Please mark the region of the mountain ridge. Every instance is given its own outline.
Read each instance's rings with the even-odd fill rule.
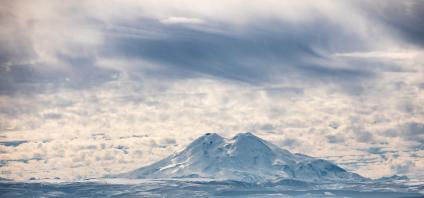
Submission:
[[[254,183],[285,179],[293,179],[305,181],[363,181],[367,179],[355,173],[349,172],[330,161],[316,158],[301,154],[294,154],[287,150],[279,147],[248,132],[244,133],[240,133],[229,139],[223,137],[215,133],[208,133],[198,138],[188,145],[185,149],[149,165],[129,172],[117,175],[116,177],[138,179],[142,178],[153,179],[188,178],[205,178],[217,180],[233,180]]]

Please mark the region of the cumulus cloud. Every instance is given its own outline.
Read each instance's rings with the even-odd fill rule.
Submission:
[[[424,123],[410,122],[408,123],[404,123],[401,127],[401,133],[400,135],[407,139],[412,141],[416,141],[419,143],[423,143],[424,141]]]

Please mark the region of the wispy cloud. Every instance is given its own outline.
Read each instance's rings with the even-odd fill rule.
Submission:
[[[412,59],[423,54],[423,52],[417,51],[404,51],[395,50],[391,51],[380,51],[360,52],[356,52],[338,53],[334,54],[334,56],[339,57],[349,57],[368,58],[388,59]]]
[[[194,18],[178,17],[170,17],[159,21],[162,23],[167,24],[199,24],[204,23],[204,20],[198,18]]]

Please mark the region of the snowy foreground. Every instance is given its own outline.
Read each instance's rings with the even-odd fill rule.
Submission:
[[[288,181],[275,185],[268,184],[260,185],[234,181],[207,181],[195,180],[191,181],[185,180],[130,180],[107,179],[102,180],[68,183],[36,182],[26,183],[4,182],[0,183],[0,197],[4,198],[27,197],[380,197],[384,198],[397,197],[423,197],[424,186],[421,184],[412,184],[386,183],[374,182],[342,184],[338,183],[319,184],[315,183],[307,183],[295,181]]]
[[[213,133],[208,133],[195,140],[185,149],[153,164],[125,173],[110,175],[100,179],[75,182],[37,181],[22,182],[6,181],[0,181],[0,197],[424,197],[424,183],[417,181],[412,181],[405,177],[395,176],[376,179],[370,179],[345,170],[332,162],[300,154],[295,154],[257,137],[250,133],[240,133],[229,140]]]

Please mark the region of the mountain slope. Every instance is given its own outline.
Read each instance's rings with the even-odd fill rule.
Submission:
[[[287,150],[283,149],[255,136],[250,133],[241,133],[230,139],[226,139],[214,133],[207,133],[194,141],[184,150],[148,166],[140,168],[130,172],[118,175],[118,177],[133,178],[204,178],[223,180],[235,180],[249,182],[259,182],[283,179],[294,179],[308,181],[333,181],[337,180],[350,181],[357,181],[366,179],[356,174],[348,172],[331,162],[299,154],[293,154]]]

